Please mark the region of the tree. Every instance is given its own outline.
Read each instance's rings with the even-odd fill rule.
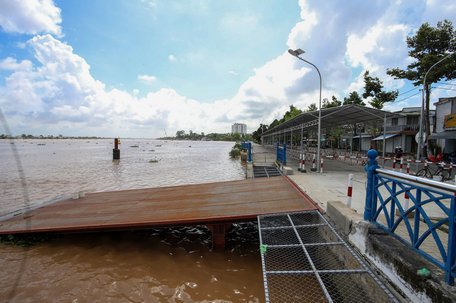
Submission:
[[[260,124],[259,128],[255,131],[252,133],[253,141],[259,143],[261,142],[261,137],[262,133],[268,130],[268,125]]]
[[[423,83],[424,77],[428,70],[436,63],[450,53],[454,53],[456,49],[456,34],[451,21],[445,20],[437,23],[437,27],[433,27],[426,23],[422,24],[414,36],[407,37],[406,42],[409,49],[409,56],[416,60],[408,65],[406,69],[395,68],[387,70],[387,74],[397,79],[407,79],[413,82],[414,86],[419,86]],[[424,88],[426,97],[425,104],[425,129],[429,139],[430,131],[429,109],[430,99],[429,97],[432,84],[437,82],[444,78],[448,80],[456,78],[456,60],[454,56],[442,62],[430,71],[426,78],[426,84]]]
[[[356,91],[352,91],[349,95],[348,97],[344,97],[343,105],[353,104],[358,105],[365,106],[365,104],[363,101],[363,100]]]
[[[280,121],[276,119],[274,119],[274,121],[269,125],[269,129],[271,129],[275,127],[280,124]]]
[[[302,112],[303,111],[297,108],[293,105],[290,105],[290,109],[286,112],[280,122],[282,123],[292,119],[297,116],[301,114]]]
[[[363,98],[373,98],[368,102],[372,107],[378,109],[382,109],[385,103],[393,101],[397,98],[398,94],[398,90],[392,91],[383,91],[383,84],[378,77],[374,77],[370,76],[369,71],[364,72],[365,91],[363,94]]]
[[[176,137],[179,139],[183,138],[184,136],[185,138],[185,132],[184,130],[180,130],[176,132]]]
[[[332,142],[336,143],[335,147],[331,142],[331,147],[340,148],[340,139],[343,133],[343,131],[342,127],[338,126],[336,127],[332,127],[328,129],[326,133],[327,137],[327,140],[329,140]]]
[[[308,112],[317,111],[318,109],[316,105],[316,103],[312,103],[308,106],[307,111]]]
[[[326,98],[324,99],[323,100],[322,108],[328,108],[337,107],[341,105],[341,101],[340,101],[334,96],[332,96],[332,101],[330,101],[327,99]]]

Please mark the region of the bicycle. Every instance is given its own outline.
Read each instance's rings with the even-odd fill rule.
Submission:
[[[426,161],[426,165],[415,174],[417,176],[433,179],[434,176],[441,176],[440,181],[444,181],[452,179],[451,178],[451,171],[452,167],[446,168],[445,165],[447,163],[443,162],[437,163],[437,169],[434,171],[431,169],[429,164],[435,164],[432,162]]]

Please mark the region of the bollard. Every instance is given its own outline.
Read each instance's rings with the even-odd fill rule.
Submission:
[[[410,162],[409,161],[407,162],[406,173],[409,174],[410,174]]]
[[[302,155],[302,167],[301,171],[302,173],[306,173],[305,163],[306,159],[306,156],[304,152]]]
[[[119,160],[120,158],[120,149],[118,147],[119,143],[120,145],[120,140],[119,138],[115,138],[114,141],[113,158],[113,160]]]
[[[321,158],[320,161],[320,173],[323,173],[323,158]]]
[[[393,168],[392,166],[393,170],[395,170],[396,167],[396,163],[397,159],[395,156],[393,159]]]
[[[398,172],[403,173],[403,157],[401,157],[400,160],[400,171]]]
[[[405,191],[404,196],[405,200],[404,207],[404,211],[407,211],[409,208],[409,196],[407,191]]]
[[[299,166],[298,171],[302,172],[306,172],[305,165],[305,155],[304,153],[300,153],[299,160]]]
[[[317,170],[316,167],[316,156],[314,153],[312,161],[312,166],[311,171],[315,172]]]
[[[347,197],[347,205],[350,209],[351,208],[352,198],[353,180],[353,174],[349,174],[348,179]]]

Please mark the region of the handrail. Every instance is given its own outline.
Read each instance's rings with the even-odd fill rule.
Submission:
[[[456,185],[450,184],[415,176],[409,175],[380,168],[376,159],[378,155],[377,151],[371,150],[367,153],[368,159],[367,171],[366,199],[364,219],[376,224],[392,235],[404,242],[421,255],[445,271],[445,281],[453,286],[456,275]],[[435,250],[421,246],[426,240],[435,245]],[[433,219],[428,211],[434,209],[442,215]],[[448,225],[447,236],[438,231],[442,225]],[[406,230],[397,232],[398,227]],[[401,235],[405,231],[407,236]]]
[[[417,183],[422,185],[426,185],[443,190],[451,192],[456,192],[456,185],[445,183],[439,181],[431,180],[426,178],[415,176],[403,173],[393,171],[379,168],[378,167],[375,171],[379,173],[384,175],[401,179]]]

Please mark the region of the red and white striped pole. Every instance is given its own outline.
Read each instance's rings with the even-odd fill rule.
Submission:
[[[409,161],[407,162],[406,173],[409,174],[410,174],[410,162]]]
[[[396,162],[397,158],[395,156],[393,159],[393,168],[392,166],[393,170],[396,168]]]
[[[312,166],[311,171],[315,171],[314,172],[317,170],[316,167],[316,156],[314,153],[312,161]]]
[[[323,173],[323,164],[324,162],[322,157],[320,160],[320,173]]]
[[[404,198],[405,198],[404,209],[405,213],[409,208],[409,196],[407,191],[405,191]]]
[[[301,172],[304,173],[306,172],[305,164],[306,156],[304,152],[302,155],[302,163]]]
[[[404,160],[402,156],[400,159],[400,171],[398,172],[403,173],[403,160]]]
[[[353,174],[349,174],[348,179],[347,197],[347,205],[350,209],[351,207],[352,200],[353,182]]]
[[[302,171],[302,158],[303,154],[301,152],[299,155],[299,160],[298,171]]]

